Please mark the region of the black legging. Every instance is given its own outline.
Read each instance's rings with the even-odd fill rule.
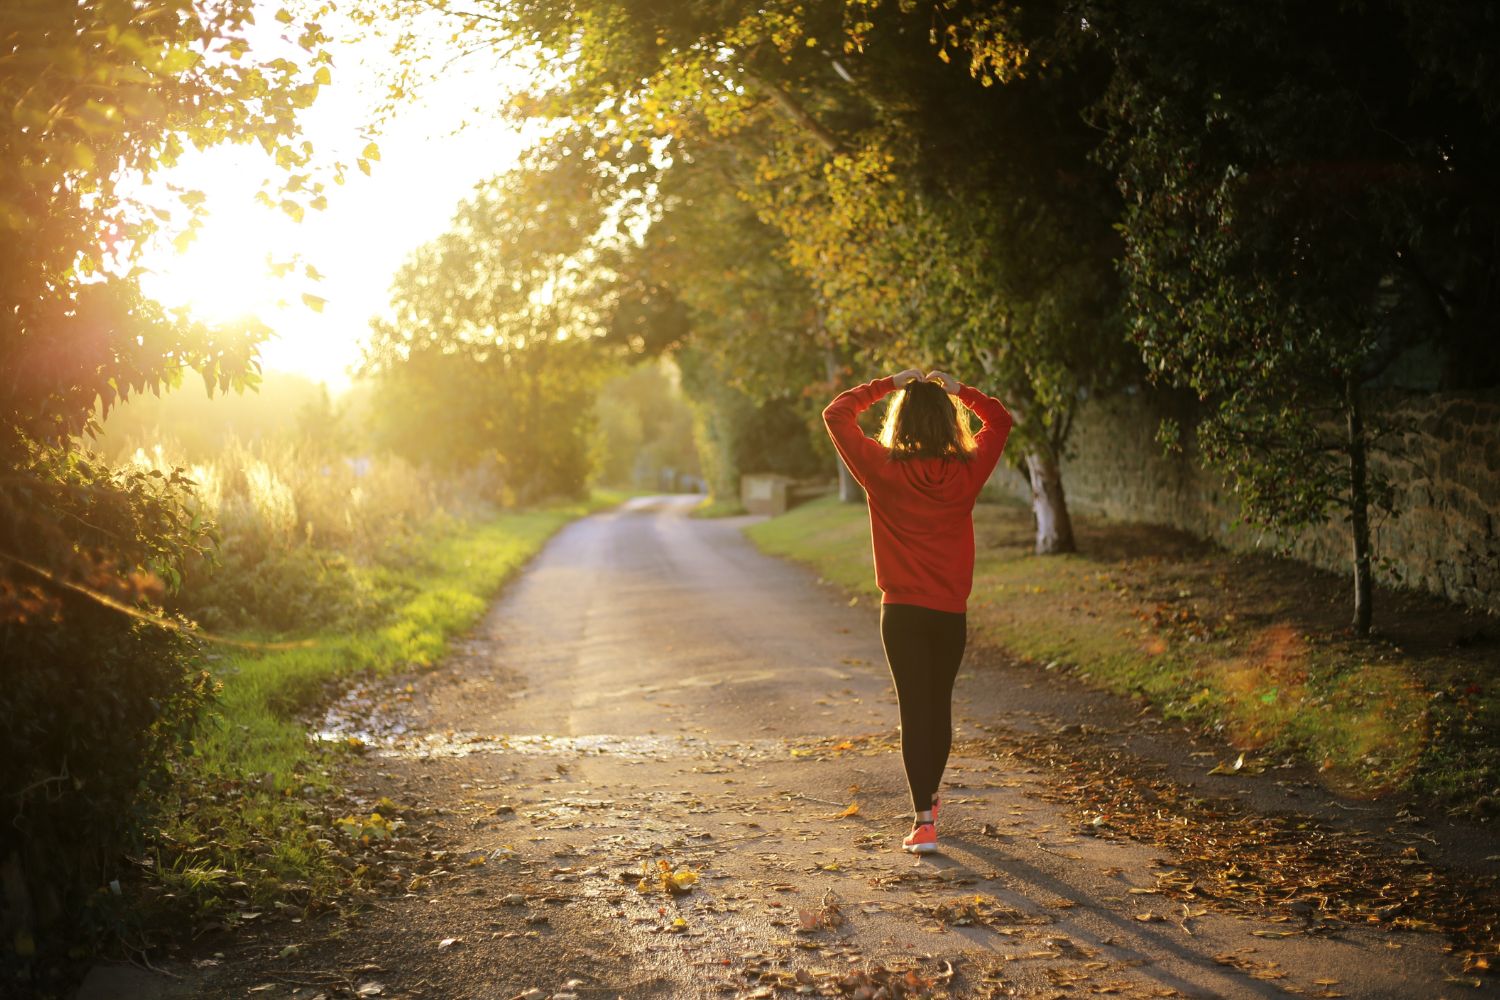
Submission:
[[[952,738],[951,709],[954,682],[966,644],[966,615],[911,605],[882,604],[880,621],[881,637],[898,696],[903,760],[914,809],[920,812],[929,810],[947,764]]]

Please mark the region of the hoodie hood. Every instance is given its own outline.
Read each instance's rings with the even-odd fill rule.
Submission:
[[[905,460],[890,460],[900,470],[901,476],[912,490],[928,500],[940,504],[953,503],[967,498],[971,478],[966,474],[968,463],[955,459],[917,458]]]

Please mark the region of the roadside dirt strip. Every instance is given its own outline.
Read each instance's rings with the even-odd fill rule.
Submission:
[[[1452,880],[1426,860],[1438,840],[1419,820],[1388,824],[1365,803],[1340,803],[1293,771],[1205,779],[1214,754],[1128,705],[975,649],[959,681],[958,740],[943,801],[942,854],[917,860],[897,850],[908,823],[894,707],[871,607],[845,600],[802,569],[761,556],[739,534],[740,522],[690,519],[691,498],[646,498],[566,527],[497,602],[487,620],[440,668],[357,695],[329,721],[370,746],[352,768],[351,809],[389,824],[372,849],[386,891],[360,917],[275,922],[204,955],[159,995],[287,997],[352,996],[452,998],[859,997],[1459,997],[1473,993],[1460,939],[1423,916],[1423,891],[1438,898]]]

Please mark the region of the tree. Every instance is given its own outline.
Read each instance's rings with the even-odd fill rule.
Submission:
[[[589,344],[607,332],[607,288],[618,258],[616,218],[622,204],[601,184],[597,160],[564,135],[535,152],[525,167],[482,184],[459,208],[450,231],[417,251],[399,272],[393,287],[393,315],[375,322],[364,365],[401,405],[383,410],[376,420],[388,440],[411,459],[459,467],[489,458],[501,463],[511,498],[523,502],[550,495],[576,495],[587,485],[591,391],[602,372],[601,357]]]
[[[1401,355],[1429,344],[1448,360],[1495,378],[1496,352],[1478,350],[1478,329],[1492,329],[1500,288],[1500,218],[1488,186],[1500,163],[1493,121],[1496,94],[1453,72],[1463,55],[1494,50],[1497,23],[1471,36],[1451,57],[1438,58],[1421,43],[1433,34],[1425,9],[1397,2],[1336,6],[1275,3],[1248,10],[1204,1],[1162,12],[1143,4],[1104,5],[1089,21],[1116,51],[1119,71],[1103,110],[1113,138],[1110,154],[1129,206],[1123,221],[1135,340],[1156,379],[1191,388],[1211,407],[1197,432],[1204,456],[1230,476],[1248,521],[1293,531],[1342,511],[1351,525],[1355,632],[1367,635],[1372,618],[1370,511],[1391,509],[1389,485],[1369,464],[1384,427],[1366,402],[1370,385]]]
[[[728,147],[741,166],[728,179],[782,238],[785,258],[811,289],[815,320],[804,328],[831,356],[833,370],[852,364],[869,372],[925,354],[935,363],[981,365],[1019,412],[1016,440],[1027,456],[1038,518],[1038,551],[1066,551],[1073,547],[1059,465],[1080,397],[1107,391],[1127,372],[1130,359],[1114,315],[1119,286],[1110,262],[1119,244],[1111,227],[1118,206],[1106,173],[1088,159],[1098,135],[1080,119],[1109,75],[1053,39],[1072,16],[1065,4],[1040,5],[1040,15],[1024,17],[1008,5],[983,5],[963,32],[936,32],[952,4],[805,3],[656,5],[618,0],[508,4],[493,23],[468,24],[554,52],[557,83],[525,106],[535,113],[573,120],[617,147],[659,138],[673,164],[693,161],[703,147]],[[949,50],[973,49],[969,69],[951,65]]]
[[[700,468],[693,430],[693,415],[680,390],[680,373],[666,359],[654,358],[629,366],[601,386],[596,399],[595,465],[597,480],[607,485],[670,490],[683,489],[699,477]]]
[[[1091,160],[1101,134],[1083,118],[1109,81],[1109,64],[1071,38],[1075,15],[1068,4],[976,4],[961,18],[945,3],[892,5],[865,5],[866,17],[851,28],[861,58],[849,61],[848,82],[874,110],[893,179],[883,195],[890,218],[872,222],[866,208],[846,234],[831,234],[847,245],[864,230],[880,263],[867,265],[869,294],[851,296],[865,322],[876,316],[893,365],[914,348],[964,371],[981,371],[1019,416],[1011,448],[1023,456],[1035,513],[1037,553],[1066,552],[1075,548],[1061,471],[1076,411],[1084,399],[1109,394],[1140,371],[1123,335],[1115,260],[1121,246],[1114,229],[1120,206],[1109,173]]]
[[[261,194],[296,214],[323,196],[311,168],[312,147],[298,136],[298,116],[331,77],[319,25],[284,15],[285,44],[297,57],[255,58],[248,43],[253,0],[99,0],[89,3],[13,0],[0,13],[0,393],[0,713],[8,722],[0,749],[7,762],[0,790],[8,814],[0,850],[7,885],[0,934],[23,963],[61,957],[89,928],[88,907],[152,807],[152,787],[167,779],[169,757],[183,742],[210,689],[185,635],[189,623],[163,615],[158,603],[179,581],[182,564],[209,543],[208,526],[184,506],[193,485],[181,474],[114,470],[86,449],[100,417],[129,395],[170,387],[195,370],[212,391],[253,384],[260,329],[207,327],[144,298],[137,282],[144,247],[172,231],[189,240],[203,195],[180,190],[177,209],[147,202],[140,186],[192,147],[256,142],[272,156],[277,179]]]
[[[176,213],[135,195],[140,180],[175,162],[189,146],[258,142],[280,166],[280,187],[262,193],[296,212],[323,195],[310,170],[312,147],[299,139],[295,121],[329,75],[322,31],[315,22],[287,23],[287,33],[306,59],[252,60],[245,39],[253,14],[252,0],[112,0],[84,5],[20,0],[5,9],[6,44],[0,76],[0,355],[0,460],[10,472],[0,484],[0,522],[7,537],[0,553],[0,580],[8,588],[32,588],[38,577],[23,562],[75,580],[113,581],[110,590],[128,601],[131,559],[75,521],[61,529],[52,513],[68,488],[32,469],[36,449],[67,453],[75,436],[92,434],[99,418],[131,393],[162,390],[196,370],[215,391],[254,384],[254,350],[267,331],[252,327],[214,329],[163,309],[139,292],[140,253],[168,226],[179,227],[178,242],[190,239],[201,207],[201,192],[179,191]],[[82,530],[90,544],[73,545]]]
[[[669,294],[685,310],[685,323],[674,350],[683,371],[683,382],[698,415],[698,437],[711,491],[717,496],[737,496],[742,472],[773,472],[801,476],[816,473],[819,457],[825,465],[836,460],[815,417],[836,374],[826,372],[827,341],[820,337],[815,299],[805,281],[785,262],[785,244],[778,233],[760,221],[725,177],[734,169],[722,150],[700,149],[693,155],[684,150],[655,185],[652,223],[632,258],[631,271]]]

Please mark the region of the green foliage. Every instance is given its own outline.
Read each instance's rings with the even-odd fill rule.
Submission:
[[[0,796],[7,804],[7,822],[0,836],[0,863],[7,865],[7,901],[0,965],[7,982],[27,969],[63,962],[71,948],[100,941],[113,917],[97,906],[99,888],[117,873],[121,852],[138,845],[141,826],[210,688],[194,649],[181,632],[188,622],[150,611],[179,582],[182,565],[203,553],[211,537],[206,523],[183,505],[190,486],[178,470],[111,470],[94,456],[31,444],[7,478],[5,494],[26,516],[0,519],[0,553],[18,573],[0,575],[0,712],[7,721],[0,745],[9,765],[0,772]]]
[[[244,443],[230,437],[216,457],[193,463],[186,470],[196,485],[186,506],[196,520],[212,526],[216,544],[184,561],[181,587],[167,599],[170,606],[213,631],[252,628],[277,632],[357,624],[390,611],[368,579],[368,568],[402,561],[414,545],[419,551],[429,533],[491,511],[486,499],[495,486],[475,475],[439,481],[396,456],[380,454],[356,458],[330,453],[324,438],[283,438]],[[149,454],[139,449],[130,465],[137,476],[166,475],[183,459],[157,446]]]
[[[805,412],[808,400],[800,394],[784,393],[757,399],[740,389],[719,368],[715,359],[692,347],[679,353],[684,385],[695,412],[695,435],[709,493],[718,502],[738,498],[742,474],[771,472],[798,477],[812,477],[830,472],[827,456],[816,447]]]
[[[286,28],[291,43],[306,51],[305,61],[249,59],[245,36],[253,17],[251,0],[109,2],[74,5],[22,0],[6,7],[9,57],[0,69],[0,103],[7,118],[0,155],[0,301],[6,305],[0,325],[0,411],[7,427],[35,440],[55,442],[92,427],[96,404],[105,412],[127,395],[174,384],[186,369],[198,369],[215,389],[243,383],[253,372],[253,351],[264,330],[207,328],[159,308],[139,294],[135,264],[142,250],[165,225],[190,234],[202,209],[200,192],[180,191],[178,211],[143,204],[126,178],[145,178],[176,161],[188,146],[258,142],[286,173],[284,198],[294,201],[315,198],[320,187],[306,175],[312,148],[297,140],[297,116],[317,95],[316,68],[327,62],[321,30],[313,22]]]
[[[461,205],[450,232],[418,250],[397,276],[393,293],[394,318],[375,322],[365,370],[377,379],[385,405],[376,414],[376,435],[401,455],[450,469],[495,462],[505,483],[505,499],[525,503],[540,497],[580,495],[589,475],[590,394],[603,372],[601,354],[589,344],[606,333],[603,293],[616,256],[605,203],[595,186],[595,166],[581,152],[562,143],[536,153],[530,166],[483,184]]]
[[[0,547],[35,570],[36,583],[4,580],[6,613],[0,617],[0,714],[7,720],[0,746],[8,763],[0,783],[8,819],[0,839],[0,857],[6,864],[10,919],[0,964],[59,961],[72,944],[96,937],[106,917],[88,904],[116,869],[120,852],[138,844],[139,828],[211,689],[193,647],[180,631],[186,620],[147,622],[118,611],[159,601],[185,561],[200,554],[209,539],[205,523],[182,506],[188,485],[179,474],[148,470],[112,471],[90,457],[34,447],[11,488],[17,500],[58,517],[45,530],[17,533],[10,522],[0,521]],[[98,595],[89,597],[46,583],[48,571]],[[59,566],[55,553],[66,550],[69,535],[79,540],[68,561]]]
[[[684,334],[676,346],[686,346],[700,360],[695,370],[701,375],[708,359],[725,383],[754,401],[784,400],[825,376],[825,349],[830,346],[811,286],[788,262],[786,241],[778,231],[761,220],[724,176],[734,168],[721,152],[705,149],[679,153],[676,162],[656,180],[653,220],[638,249],[626,257],[632,275],[645,285],[666,290],[685,312]],[[812,421],[816,401],[809,401],[802,414]]]
[[[169,627],[142,623],[206,541],[205,522],[183,506],[190,483],[177,471],[112,471],[78,444],[115,405],[132,394],[162,391],[195,370],[216,391],[254,384],[254,350],[266,331],[250,326],[212,329],[144,298],[137,283],[143,249],[169,233],[188,241],[203,210],[200,191],[175,191],[176,207],[144,202],[143,183],[191,148],[255,141],[273,158],[280,181],[261,194],[297,210],[320,197],[321,184],[310,175],[312,148],[297,135],[297,119],[330,76],[317,23],[285,20],[283,43],[297,58],[253,58],[248,43],[255,6],[250,0],[106,0],[81,4],[17,0],[4,8],[5,55],[0,64],[0,622],[7,737],[3,798],[16,814],[0,843],[9,899],[29,894],[32,906],[7,906],[0,920],[6,949],[27,964],[39,945],[49,959],[79,933],[80,901],[108,881],[152,798],[142,790],[158,777],[206,691],[185,640]]]
[[[1500,218],[1486,189],[1500,165],[1500,143],[1493,128],[1494,86],[1450,73],[1471,54],[1494,49],[1500,26],[1489,18],[1463,43],[1428,26],[1428,14],[1404,3],[1311,6],[1286,1],[1248,9],[1205,2],[1158,8],[1133,3],[1106,4],[1091,22],[1116,58],[1115,77],[1100,114],[1111,135],[1107,153],[1129,205],[1121,223],[1135,343],[1158,380],[1190,388],[1210,406],[1197,432],[1203,456],[1231,478],[1248,520],[1293,530],[1344,512],[1355,534],[1356,629],[1369,629],[1369,509],[1390,509],[1390,487],[1366,461],[1388,429],[1363,407],[1363,393],[1404,354],[1429,345],[1445,359],[1449,385],[1475,385],[1500,378],[1496,353],[1484,347],[1500,297]],[[1433,50],[1436,37],[1456,49]]]
[[[653,222],[639,246],[625,257],[628,279],[616,309],[629,308],[636,289],[647,288],[677,305],[681,316],[676,338],[642,338],[643,342],[673,347],[694,412],[694,434],[710,491],[723,501],[738,497],[741,473],[771,471],[807,477],[826,470],[832,458],[816,416],[826,394],[805,388],[824,384],[831,347],[809,286],[785,261],[785,241],[724,184],[720,171],[727,165],[711,151],[700,151],[700,159],[679,162],[656,181]]]
[[[595,399],[596,431],[594,435],[595,481],[622,488],[664,489],[686,480],[699,476],[699,459],[693,436],[693,413],[681,394],[679,374],[663,359],[640,363],[603,383]]]
[[[0,686],[0,711],[8,721],[0,738],[0,748],[9,764],[1,788],[7,819],[0,850],[20,880],[7,882],[7,904],[31,915],[35,924],[12,929],[0,965],[58,962],[79,942],[98,943],[109,928],[110,915],[96,907],[100,890],[118,871],[119,854],[142,846],[141,834],[199,713],[212,694],[212,685],[189,641],[179,633],[128,619],[85,598],[70,596],[59,601],[57,621],[0,623],[0,659],[5,663],[5,683]]]
[[[653,223],[642,250],[651,290],[665,288],[689,310],[694,349],[715,358],[728,386],[755,399],[792,397],[804,387],[825,398],[841,381],[909,364],[955,367],[970,381],[984,381],[1015,405],[1017,450],[1039,450],[1056,469],[1080,397],[1109,391],[1136,369],[1118,319],[1119,282],[1113,266],[1118,199],[1107,172],[1089,159],[1100,134],[1081,117],[1108,81],[1108,63],[1074,59],[1063,28],[1079,20],[1073,6],[990,4],[957,16],[949,4],[779,3],[752,5],[687,3],[668,9],[616,0],[582,0],[567,4],[512,4],[492,20],[453,16],[475,45],[488,33],[497,46],[523,39],[554,54],[554,72],[518,108],[527,115],[567,122],[599,156],[657,177],[648,189]],[[968,48],[967,69],[951,57]],[[759,225],[744,224],[747,205]]]

